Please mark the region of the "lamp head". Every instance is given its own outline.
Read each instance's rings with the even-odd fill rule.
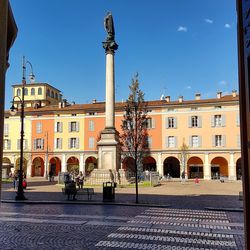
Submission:
[[[34,76],[33,72],[29,74],[29,76],[30,82],[34,83],[35,81],[35,74]]]
[[[12,105],[10,109],[10,113],[13,117],[17,112],[17,108],[14,106],[14,102],[12,102]]]

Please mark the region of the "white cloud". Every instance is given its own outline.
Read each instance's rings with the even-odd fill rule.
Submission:
[[[179,26],[177,30],[179,32],[187,32],[187,27],[183,26]]]
[[[187,88],[185,89],[189,89],[193,88],[189,85],[185,87]]]
[[[227,23],[224,25],[224,27],[229,29],[230,27],[231,29],[231,25]]]
[[[223,80],[219,82],[219,85],[224,86],[228,85],[226,84],[228,83],[224,80]]]
[[[213,20],[207,18],[203,20],[206,21],[204,22],[211,24],[213,23]]]

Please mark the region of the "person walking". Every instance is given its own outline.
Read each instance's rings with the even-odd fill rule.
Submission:
[[[83,189],[84,181],[84,176],[81,170],[78,176],[78,185],[79,189]]]
[[[53,171],[51,169],[49,172],[49,181],[51,182],[53,179]]]

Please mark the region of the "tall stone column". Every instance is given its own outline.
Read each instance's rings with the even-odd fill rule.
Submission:
[[[236,180],[236,166],[234,156],[234,152],[230,152],[230,159],[228,169],[228,176],[229,180]]]
[[[113,20],[111,13],[108,13],[104,20],[105,28],[107,32],[107,37],[103,45],[104,50],[105,48],[106,60],[106,93],[105,116],[105,129],[101,133],[101,140],[97,143],[98,147],[98,168],[109,170],[107,169],[117,170],[120,166],[120,153],[119,138],[119,134],[115,128],[115,89],[114,58],[115,50],[117,50],[118,46],[115,41],[115,36]]]
[[[62,154],[61,166],[61,170],[62,172],[66,172],[67,171],[66,162],[66,155],[64,154]]]
[[[207,180],[211,180],[211,166],[209,162],[209,154],[207,153],[205,153],[204,157],[205,155],[204,170],[204,179]]]

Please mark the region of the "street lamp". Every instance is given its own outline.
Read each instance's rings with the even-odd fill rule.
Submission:
[[[21,112],[20,116],[21,122],[20,141],[20,160],[18,177],[19,183],[18,181],[18,185],[17,196],[14,198],[17,200],[24,200],[28,199],[24,196],[23,184],[22,186],[23,180],[23,152],[24,132],[24,93],[26,82],[26,65],[29,64],[31,68],[31,72],[29,76],[31,81],[33,82],[35,78],[34,74],[33,73],[33,69],[32,64],[28,61],[26,61],[24,55],[23,57],[22,68],[23,72],[22,79],[22,92],[21,99],[19,96],[14,96],[12,101],[12,105],[10,109],[10,111],[11,115],[15,115],[18,110],[18,107],[15,107],[14,104],[14,100],[16,97],[20,100],[21,106]]]

